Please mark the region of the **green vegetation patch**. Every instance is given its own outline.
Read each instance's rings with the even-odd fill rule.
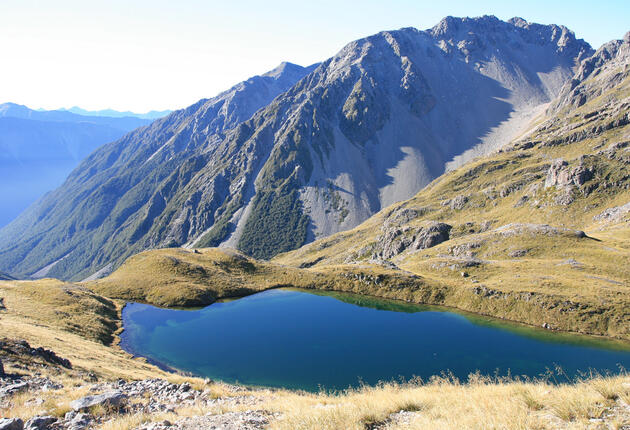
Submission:
[[[304,213],[297,189],[288,191],[284,187],[277,191],[260,191],[254,199],[252,211],[244,227],[243,233],[237,247],[244,252],[256,258],[268,259],[280,253],[295,249],[304,244],[306,238],[308,223],[308,218]]]

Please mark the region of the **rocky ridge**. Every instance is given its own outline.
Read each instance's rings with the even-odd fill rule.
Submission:
[[[227,92],[174,113],[97,151],[70,176],[62,188],[50,194],[0,233],[0,269],[11,268],[15,274],[80,279],[114,270],[126,257],[145,249],[176,246],[199,247],[220,245],[234,247],[262,259],[330,234],[353,227],[384,207],[410,197],[444,171],[447,163],[473,147],[484,153],[505,143],[524,130],[532,115],[558,94],[563,84],[572,77],[574,64],[592,51],[589,46],[564,27],[537,25],[517,18],[506,22],[488,16],[477,18],[446,18],[427,32],[411,28],[384,32],[350,43],[336,55],[312,69],[286,65],[273,72],[242,83]]]

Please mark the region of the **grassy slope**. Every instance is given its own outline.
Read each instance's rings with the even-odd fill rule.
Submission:
[[[309,270],[256,260],[232,250],[210,248],[193,251],[176,248],[142,252],[129,259],[115,272],[104,279],[83,283],[87,287],[104,296],[116,299],[139,301],[161,306],[195,306],[211,304],[218,299],[241,296],[272,288],[285,287],[315,288],[320,289],[364,293],[391,298],[398,298],[397,292],[402,289],[414,291],[429,301],[431,295],[440,294],[438,286],[429,285],[421,277],[373,265],[361,265],[328,267],[323,270]]]

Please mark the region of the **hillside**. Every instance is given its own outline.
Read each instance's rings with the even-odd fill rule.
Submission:
[[[10,280],[14,280],[14,278],[7,274],[2,272],[0,272],[0,280],[6,281]]]
[[[49,191],[60,185],[70,172],[88,155],[103,144],[113,141],[135,128],[148,124],[149,120],[130,118],[88,117],[60,111],[36,111],[23,106],[11,103],[0,104],[0,172],[3,178],[0,187],[0,199],[3,203],[0,209],[0,227],[6,225],[31,204]]]
[[[33,206],[12,224],[0,231],[0,268],[24,276],[36,274],[76,280],[101,276],[118,267],[126,258],[147,248],[231,246],[258,258],[267,258],[330,234],[351,228],[388,205],[410,197],[445,170],[466,160],[473,154],[485,153],[527,130],[530,123],[559,92],[572,75],[576,62],[591,53],[590,47],[563,26],[531,24],[517,18],[504,22],[492,17],[465,19],[448,17],[427,32],[409,28],[379,34],[350,43],[336,55],[311,69],[285,64],[274,71],[239,84],[223,94],[174,113],[97,151],[70,176],[63,186]]]
[[[488,422],[496,428],[591,428],[594,423],[605,428],[622,428],[630,421],[630,379],[627,374],[613,377],[593,376],[587,379],[567,382],[560,373],[547,380],[522,381],[474,376],[467,382],[437,376],[429,381],[394,382],[335,393],[308,393],[282,390],[252,389],[163,371],[141,359],[132,357],[111,341],[120,326],[120,303],[98,296],[80,286],[52,280],[23,282],[0,282],[0,297],[4,298],[0,312],[0,331],[11,336],[0,339],[0,358],[5,375],[0,372],[0,395],[2,399],[2,425],[36,422],[55,423],[55,428],[152,429],[179,429],[222,428],[228,430],[293,429],[441,429],[488,428]],[[89,401],[95,406],[80,408]]]
[[[144,113],[137,113],[129,111],[119,111],[111,109],[105,109],[94,111],[83,109],[77,106],[75,106],[68,109],[60,109],[73,113],[86,116],[103,116],[120,118],[121,117],[133,117],[151,120],[157,119],[165,116],[171,113],[171,110],[158,111],[154,110]]]

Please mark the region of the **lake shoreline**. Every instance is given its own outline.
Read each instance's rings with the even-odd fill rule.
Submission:
[[[322,292],[306,289],[285,288],[274,294],[271,289],[240,300],[226,300],[216,309],[212,305],[196,310],[160,308],[148,304],[128,303],[125,307],[133,306],[134,311],[123,316],[124,331],[120,334],[119,348],[133,355],[143,357],[164,369],[247,387],[260,387],[315,392],[325,389],[336,391],[358,386],[362,380],[369,386],[396,380],[397,375],[407,382],[419,376],[423,381],[447,372],[466,382],[474,374],[506,377],[511,375],[548,382],[549,372],[557,366],[564,368],[568,382],[573,383],[578,374],[618,372],[617,365],[629,366],[630,345],[613,340],[575,334],[553,333],[534,327],[438,306],[412,304],[396,300],[387,300],[348,293]],[[328,381],[326,376],[317,377],[317,364],[326,362],[324,374],[332,367],[342,375],[345,363],[360,363],[365,369],[341,384]],[[282,321],[286,312],[296,312],[293,308],[278,308],[260,321],[252,319],[259,313],[270,312],[287,298],[296,297],[313,303],[282,323],[266,323],[270,319]],[[312,374],[298,378],[314,381],[309,383],[292,382],[291,375],[301,373],[291,368],[292,361],[286,362],[281,371],[276,367],[288,353],[301,366],[306,366]],[[393,355],[385,352],[377,354],[385,359],[378,365],[389,370],[374,373],[369,361],[371,346],[374,342],[386,346],[385,351],[399,351]],[[307,339],[319,339],[305,346],[300,339],[287,337],[282,332],[298,330]],[[333,308],[312,314],[320,302],[327,302],[334,298]],[[316,349],[298,359],[304,347],[324,348],[328,353],[317,359],[320,349]],[[247,373],[251,366],[261,369],[270,366],[260,377]],[[405,324],[389,328],[387,321],[393,318],[404,318]],[[445,329],[449,347],[444,348],[444,339],[435,344],[435,337]],[[352,314],[370,314],[364,323],[357,324]],[[433,319],[430,330],[422,329],[417,321]],[[263,349],[248,347],[259,338],[265,339]],[[592,363],[569,358],[576,354],[591,357]],[[344,307],[343,318],[335,317],[334,306]],[[355,327],[350,338],[338,338],[351,327]],[[274,358],[266,357],[266,348],[274,351]],[[482,336],[477,342],[484,347],[469,343],[477,336]],[[411,341],[399,337],[408,330]],[[362,334],[363,326],[377,330]],[[520,347],[522,356],[511,358]],[[408,357],[403,365],[396,356]],[[365,349],[364,344],[368,348],[356,357],[356,350]],[[210,316],[215,315],[210,323],[202,322]],[[211,367],[205,368],[204,360],[210,360]],[[214,327],[220,328],[221,335],[214,334]],[[355,352],[346,357],[346,347]],[[466,360],[452,358],[461,353]],[[334,363],[338,356],[344,357],[341,363]],[[226,314],[231,308],[237,317]],[[286,351],[287,345],[293,345],[290,353]],[[253,339],[250,330],[259,334]],[[276,328],[265,332],[267,326]],[[554,348],[541,355],[546,348]],[[305,326],[302,317],[309,320]]]

